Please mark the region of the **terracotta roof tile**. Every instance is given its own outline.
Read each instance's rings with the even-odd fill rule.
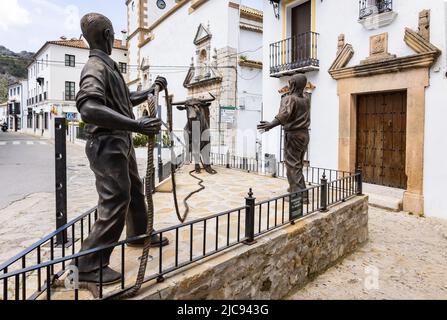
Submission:
[[[81,39],[76,39],[78,40],[64,40],[48,41],[49,44],[52,44],[64,46],[78,48],[87,49],[89,48],[85,41]],[[121,49],[126,49],[126,47],[122,45],[122,41],[120,40],[115,40],[114,44],[114,48]]]

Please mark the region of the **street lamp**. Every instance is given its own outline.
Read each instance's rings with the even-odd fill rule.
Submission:
[[[273,7],[274,13],[276,18],[279,19],[280,17],[280,0],[270,0],[270,3]]]

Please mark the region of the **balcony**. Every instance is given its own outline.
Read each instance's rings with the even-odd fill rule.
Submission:
[[[391,22],[395,18],[396,14],[393,11],[393,0],[359,0],[359,22],[363,23],[363,21],[379,15],[386,16],[391,16],[385,19],[387,20],[391,18]]]
[[[308,32],[271,44],[270,47],[270,76],[273,77],[278,78],[304,72],[319,70],[319,62],[317,54],[317,43],[319,34],[314,32]]]

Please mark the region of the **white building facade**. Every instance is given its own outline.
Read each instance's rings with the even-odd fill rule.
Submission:
[[[89,49],[88,44],[82,37],[78,39],[49,41],[35,54],[33,61],[28,67],[28,81],[27,100],[24,109],[23,131],[29,133],[50,138],[54,138],[54,116],[65,116],[69,122],[70,127],[68,134],[71,140],[75,140],[77,123],[81,120],[76,107],[75,97],[78,91],[81,72],[89,57]],[[127,51],[119,39],[115,41],[112,57],[120,66],[122,72],[127,74]]]
[[[138,0],[126,0],[128,15],[128,33],[129,65],[128,82],[131,89],[135,90],[148,88],[157,75],[167,77],[170,94],[174,95],[174,101],[183,101],[188,98],[210,97],[208,93],[213,94],[216,98],[210,109],[212,147],[214,152],[224,153],[228,150],[235,154],[255,157],[260,145],[260,138],[254,128],[261,118],[262,100],[262,38],[263,32],[262,23],[263,15],[262,11],[242,6],[239,1],[218,0],[166,1],[166,8],[158,7],[156,1]],[[183,128],[186,122],[186,112],[174,110],[174,121],[175,133],[183,139]],[[163,106],[163,119],[167,114]],[[141,110],[135,112],[141,116]]]
[[[414,213],[447,218],[447,205],[443,198],[444,182],[447,177],[447,170],[443,164],[446,154],[443,146],[447,95],[444,89],[446,84],[447,38],[446,26],[447,4],[444,0],[411,1],[397,0],[328,0],[324,1],[282,0],[275,4],[268,0],[264,0],[264,26],[263,119],[270,120],[277,114],[281,96],[277,91],[287,85],[291,75],[301,72],[307,75],[309,82],[308,88],[312,95],[312,111],[311,140],[307,157],[312,166],[335,168],[352,172],[357,168],[361,168],[366,182],[405,190],[402,209]],[[263,138],[262,150],[281,159],[281,129],[276,129]]]
[[[23,123],[24,106],[26,106],[27,100],[28,83],[27,80],[19,80],[14,83],[10,84],[8,88],[8,100],[7,117],[7,121],[9,129],[13,131],[17,131],[21,130],[23,126],[24,121]]]

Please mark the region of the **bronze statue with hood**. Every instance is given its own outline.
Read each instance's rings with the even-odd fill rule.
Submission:
[[[310,112],[310,99],[304,91],[307,84],[307,77],[303,74],[299,74],[292,77],[289,81],[289,94],[282,96],[279,113],[272,122],[263,121],[258,125],[258,129],[266,132],[278,126],[282,125],[285,131],[284,148],[284,157],[290,193],[296,193],[307,188],[303,174],[304,158],[309,142]],[[308,202],[307,194],[303,194],[303,201]]]

